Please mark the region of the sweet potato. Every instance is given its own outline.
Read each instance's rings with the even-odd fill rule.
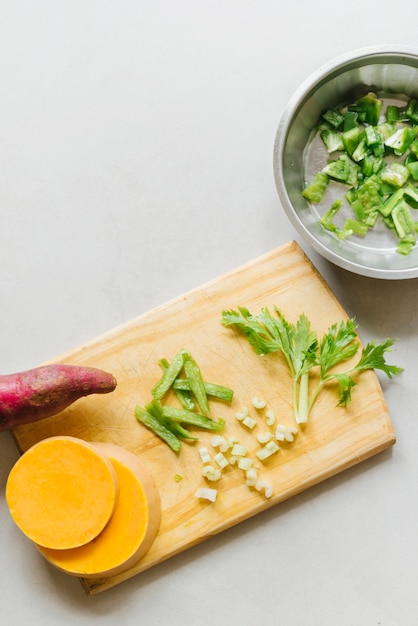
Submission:
[[[20,425],[36,421],[59,413],[80,398],[92,394],[101,394],[113,391],[117,384],[115,377],[111,374],[96,368],[62,364],[50,364],[18,373],[0,376],[0,431],[12,429]]]

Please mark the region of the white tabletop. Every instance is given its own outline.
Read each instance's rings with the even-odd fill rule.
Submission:
[[[399,338],[392,360],[406,369],[400,378],[381,381],[397,437],[395,447],[104,593],[87,598],[78,581],[50,567],[12,523],[3,497],[6,478],[18,455],[10,433],[0,433],[0,483],[1,623],[7,625],[178,625],[353,626],[413,626],[417,625],[418,535],[418,418],[417,413],[418,281],[386,281],[360,277],[326,263],[302,243],[284,213],[275,190],[272,166],[273,143],[278,122],[293,92],[318,66],[345,52],[370,45],[396,43],[416,46],[418,7],[416,0],[404,0],[399,7],[356,0],[341,5],[334,0],[287,2],[272,0],[175,0],[73,0],[69,2],[2,0],[0,7],[0,244],[1,266],[0,346],[2,374],[23,370],[50,359],[294,238],[301,244],[351,316],[356,316],[363,339]]]

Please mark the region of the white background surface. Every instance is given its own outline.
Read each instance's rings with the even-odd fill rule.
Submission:
[[[363,46],[396,43],[416,46],[418,5],[412,0],[393,5],[366,2],[242,0],[186,1],[0,0],[0,366],[2,374],[33,367],[290,240],[298,238],[279,204],[272,173],[273,142],[279,119],[294,90],[313,70],[338,55]],[[0,600],[2,624],[57,625],[195,625],[378,626],[415,626],[418,622],[416,585],[418,578],[418,422],[416,392],[418,281],[388,282],[356,276],[328,264],[303,246],[349,313],[356,316],[363,340],[398,337],[393,361],[407,369],[398,380],[382,382],[397,437],[394,448],[100,595],[87,598],[77,580],[51,569],[12,524],[4,500],[6,477],[18,455],[10,434],[0,433]]]

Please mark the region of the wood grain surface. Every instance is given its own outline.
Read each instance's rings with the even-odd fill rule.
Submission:
[[[278,306],[290,321],[296,321],[301,312],[305,312],[320,335],[333,323],[347,318],[346,313],[324,281],[295,242],[290,242],[99,337],[59,357],[54,361],[98,367],[112,372],[119,382],[116,391],[108,395],[83,398],[57,416],[17,428],[12,434],[21,453],[43,438],[62,434],[76,436],[86,440],[116,443],[139,455],[149,468],[157,482],[162,502],[162,521],[156,540],[147,554],[135,567],[120,575],[100,580],[80,580],[87,594],[101,592],[268,508],[395,444],[395,436],[379,382],[374,372],[364,372],[353,392],[353,401],[348,409],[336,407],[336,389],[329,388],[319,397],[306,427],[300,429],[294,443],[282,445],[279,453],[260,466],[260,476],[272,484],[274,493],[270,499],[245,485],[241,469],[229,467],[218,484],[218,496],[215,503],[202,502],[195,497],[196,489],[206,483],[201,476],[200,446],[210,446],[212,434],[196,430],[200,440],[194,444],[184,443],[177,455],[134,418],[136,404],[144,406],[151,398],[150,390],[162,374],[157,361],[164,357],[170,360],[181,347],[189,351],[199,364],[205,380],[230,386],[235,393],[232,405],[211,401],[211,417],[226,419],[225,436],[235,436],[247,447],[251,457],[259,445],[253,433],[249,433],[233,416],[245,405],[259,421],[258,429],[262,431],[264,416],[251,408],[251,397],[262,396],[282,424],[294,425],[291,403],[291,387],[289,374],[280,355],[257,356],[244,338],[220,323],[222,310],[245,306],[256,314],[264,307]],[[170,397],[166,403],[175,404],[177,399]],[[174,478],[177,474],[183,477],[178,483]]]

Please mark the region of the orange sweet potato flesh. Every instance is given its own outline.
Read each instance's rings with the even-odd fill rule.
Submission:
[[[118,483],[114,469],[108,458],[90,444],[77,438],[61,436],[44,439],[33,446],[21,456],[10,472],[6,486],[6,500],[13,520],[23,533],[36,543],[49,548],[64,550],[86,544],[99,535],[111,518],[117,501],[118,491]]]
[[[0,375],[0,431],[12,429],[22,424],[33,422],[59,413],[80,398],[87,395],[109,393],[116,388],[117,382],[114,376],[97,368],[63,364],[51,364],[13,374]]]
[[[113,444],[96,443],[97,449],[106,454],[113,465],[118,478],[119,492],[117,503],[113,515],[101,534],[89,543],[78,548],[67,550],[52,550],[38,546],[39,550],[50,563],[68,574],[89,579],[99,578],[118,574],[131,568],[144,556],[151,546],[158,532],[161,516],[160,496],[153,479],[144,465],[135,455]]]

